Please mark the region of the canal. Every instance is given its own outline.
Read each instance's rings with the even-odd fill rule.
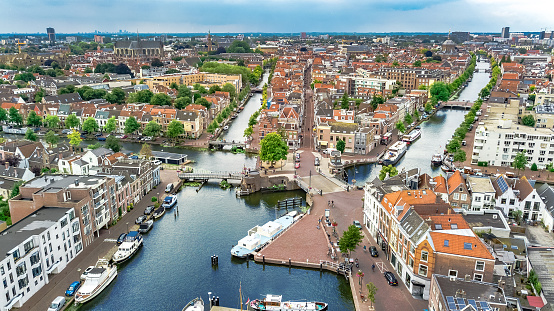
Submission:
[[[239,309],[239,289],[242,285],[243,301],[260,298],[267,294],[280,294],[286,300],[315,300],[329,303],[329,310],[355,310],[348,281],[334,273],[259,264],[233,258],[229,251],[252,227],[263,224],[287,212],[276,207],[279,200],[306,195],[302,191],[265,194],[258,193],[237,199],[233,190],[221,190],[216,183],[207,183],[198,193],[195,187],[187,187],[178,194],[179,215],[175,218],[172,210],[165,215],[144,238],[144,246],[131,260],[120,267],[116,280],[93,301],[83,306],[82,310],[181,310],[187,302],[198,296],[208,301],[208,291],[220,297],[220,305]],[[255,167],[256,158],[248,155],[162,147],[153,144],[151,149],[188,154],[188,159],[195,162],[192,166],[198,170],[223,171],[240,171],[244,167]],[[229,140],[241,140],[251,114],[259,108],[261,94],[255,94],[222,138]],[[142,145],[135,143],[121,143],[124,149],[138,153]],[[219,265],[215,268],[211,266],[210,255],[219,255]],[[265,74],[263,85],[268,78]]]
[[[431,158],[434,153],[444,150],[447,140],[450,139],[456,129],[463,120],[467,111],[454,109],[440,109],[437,113],[421,124],[422,137],[408,147],[408,150],[405,155],[395,166],[400,170],[403,168],[408,169],[419,167],[422,173],[426,173],[433,177],[445,173],[438,167],[431,166]],[[478,99],[478,95],[480,91],[489,81],[489,73],[485,73],[484,70],[490,68],[488,62],[477,62],[476,68],[480,71],[475,73],[471,82],[469,82],[467,87],[462,91],[458,100],[463,101],[467,100],[472,102]],[[377,164],[369,164],[348,168],[347,171],[350,183],[355,178],[357,185],[362,185],[378,176],[381,166]]]

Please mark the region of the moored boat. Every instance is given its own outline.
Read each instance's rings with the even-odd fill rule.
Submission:
[[[163,201],[162,206],[163,207],[167,209],[173,208],[176,205],[177,201],[177,197],[175,196],[166,196]]]
[[[442,154],[438,153],[435,153],[432,157],[431,162],[433,166],[441,166],[443,162],[443,158]]]
[[[402,141],[403,141],[409,144],[413,143],[413,142],[421,137],[421,130],[416,128],[417,129],[412,130],[409,134],[403,135]]]
[[[130,231],[127,235],[123,243],[119,245],[118,249],[113,256],[112,259],[114,263],[122,263],[130,258],[139,250],[143,243],[143,239],[141,234],[137,231]]]
[[[402,157],[406,152],[407,148],[407,143],[402,141],[398,141],[392,145],[381,159],[379,163],[386,166],[387,165],[395,165]]]
[[[163,206],[159,208],[154,211],[153,215],[154,219],[157,219],[163,216],[165,212],[165,208]]]
[[[141,233],[146,233],[152,229],[153,225],[153,220],[151,219],[148,220],[142,223],[139,227],[138,231]]]
[[[321,311],[328,310],[328,304],[323,302],[309,302],[305,301],[295,302],[289,301],[283,303],[281,295],[267,295],[265,299],[257,299],[250,302],[250,306],[253,310],[258,311],[266,310],[271,311],[271,310],[278,311],[282,310],[299,311]]]
[[[204,311],[204,303],[201,297],[197,297],[188,303],[182,310],[183,311]]]
[[[103,259],[99,259],[94,268],[90,270],[86,276],[83,285],[79,289],[75,295],[75,302],[78,304],[82,304],[88,302],[99,294],[114,280],[117,275],[117,267],[113,265],[110,265],[108,260],[101,258]]]

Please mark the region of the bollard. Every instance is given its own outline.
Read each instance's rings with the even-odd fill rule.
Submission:
[[[263,255],[263,263],[265,266],[265,255]]]
[[[322,271],[322,266],[323,266],[321,262],[320,264],[320,271]]]
[[[291,266],[291,258],[289,258],[289,269]]]

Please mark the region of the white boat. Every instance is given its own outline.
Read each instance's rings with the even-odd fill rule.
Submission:
[[[146,221],[141,224],[140,225],[138,231],[141,233],[146,233],[152,229],[153,225],[153,220],[151,219]]]
[[[323,302],[311,302],[303,301],[295,302],[289,301],[283,303],[281,295],[267,295],[265,299],[257,299],[250,302],[250,306],[253,310],[258,311],[266,310],[269,311],[273,310],[276,311],[286,310],[289,311],[323,311],[328,310],[328,304]]]
[[[165,212],[165,208],[163,206],[159,208],[154,211],[153,215],[154,219],[157,219],[163,216]]]
[[[182,310],[183,311],[204,311],[204,303],[202,299],[203,298],[198,297],[189,302]]]
[[[402,157],[406,152],[407,148],[407,143],[402,141],[398,141],[392,145],[381,159],[380,162],[383,165],[395,165]]]
[[[436,153],[432,156],[432,160],[431,161],[433,166],[441,166],[443,162],[443,158],[442,154],[438,153]]]
[[[284,230],[290,226],[295,220],[296,212],[291,212],[273,221],[270,221],[262,226],[257,226],[249,230],[247,236],[238,241],[238,244],[231,249],[231,255],[241,258],[245,258],[260,249],[270,241],[276,237]]]
[[[177,197],[175,196],[166,196],[163,201],[162,206],[163,207],[167,209],[173,208],[176,205],[177,201]]]
[[[229,126],[224,126],[223,130],[226,131],[229,129]]]
[[[403,135],[402,141],[403,141],[409,144],[413,143],[416,140],[421,137],[421,130],[419,129],[413,129],[409,134]]]
[[[143,243],[143,239],[141,234],[137,231],[132,231],[127,234],[124,241],[119,245],[118,249],[113,256],[112,259],[114,263],[122,263],[130,258],[139,250]]]
[[[117,267],[114,265],[110,265],[108,260],[104,259],[99,259],[97,263],[93,269],[86,275],[85,280],[83,284],[75,294],[75,302],[78,304],[82,304],[88,302],[99,294],[114,280],[117,275]]]

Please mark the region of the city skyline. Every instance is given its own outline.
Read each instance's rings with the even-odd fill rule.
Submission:
[[[230,1],[208,1],[200,3],[193,1],[161,0],[154,3],[140,0],[134,2],[101,0],[93,2],[60,0],[45,2],[34,0],[26,0],[22,2],[9,2],[1,4],[5,17],[0,23],[0,28],[6,33],[42,33],[46,27],[54,27],[57,33],[99,32],[116,32],[120,29],[126,29],[132,32],[136,29],[145,33],[202,33],[210,30],[215,33],[241,32],[355,32],[360,33],[383,32],[446,32],[450,31],[491,32],[500,32],[501,28],[509,24],[513,32],[536,31],[554,26],[547,24],[549,10],[537,10],[536,7],[553,7],[547,0],[539,0],[533,8],[514,0],[501,1],[497,0],[456,0],[452,1],[430,0],[423,1],[405,0],[395,0],[382,3],[375,1],[333,1],[329,0],[315,1],[270,0],[260,4],[250,0]],[[24,5],[27,19],[16,18]]]

